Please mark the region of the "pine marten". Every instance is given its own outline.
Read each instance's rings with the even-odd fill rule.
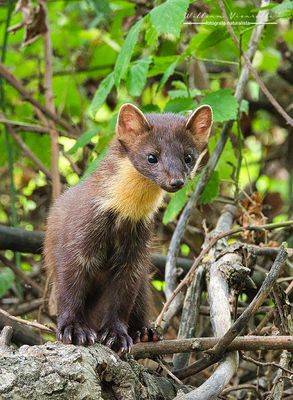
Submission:
[[[198,157],[207,144],[212,122],[212,109],[206,105],[195,110],[188,119],[180,115],[170,113],[156,114],[152,113],[144,115],[136,106],[124,103],[119,112],[115,137],[112,142],[107,156],[98,169],[90,177],[64,192],[56,201],[50,211],[47,225],[44,250],[46,267],[52,272],[56,283],[58,316],[57,339],[63,342],[81,345],[92,344],[97,340],[111,348],[119,354],[129,351],[133,342],[159,339],[157,333],[148,329],[149,287],[148,277],[150,262],[149,252],[153,217],[161,203],[165,192],[175,192],[182,187],[191,173]]]

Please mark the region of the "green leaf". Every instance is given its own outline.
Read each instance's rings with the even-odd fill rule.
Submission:
[[[86,170],[83,175],[81,179],[82,180],[86,179],[88,177],[98,168],[100,164],[105,158],[107,154],[108,149],[106,147],[98,156],[97,158],[96,158],[91,162]]]
[[[264,49],[261,53],[261,59],[259,65],[257,66],[258,70],[262,71],[266,71],[275,72],[279,68],[281,60],[281,54],[276,49],[272,48]]]
[[[152,24],[151,23],[149,19],[148,20],[149,27],[146,29],[145,34],[145,39],[147,47],[153,47],[157,45],[158,39],[158,35],[156,30]]]
[[[147,76],[150,64],[152,60],[151,56],[146,58],[138,60],[130,69],[126,83],[126,85],[127,89],[130,95],[135,96],[140,96],[143,90],[147,80]]]
[[[232,143],[230,139],[228,139],[225,145],[224,149],[218,162],[215,170],[218,171],[220,180],[226,179],[225,180],[231,179],[232,173],[233,175],[233,170],[237,164],[237,158],[236,158],[234,149]],[[219,137],[219,135],[216,135],[211,138],[210,138],[208,146],[209,146],[209,152],[212,153],[215,147]]]
[[[172,112],[177,113],[193,109],[195,108],[195,104],[193,99],[191,98],[174,98],[176,99],[171,99],[166,105],[164,109],[164,112]]]
[[[89,109],[89,113],[92,118],[95,118],[95,116],[97,112],[100,108],[106,99],[112,88],[114,84],[114,75],[112,71],[100,84],[100,85],[95,94]]]
[[[171,63],[167,69],[165,71],[162,78],[161,79],[158,86],[158,90],[160,90],[164,85],[175,70],[180,60],[180,57],[177,57],[175,61]]]
[[[163,224],[167,224],[174,220],[185,205],[188,200],[187,189],[188,188],[184,187],[173,195],[165,211],[163,218]]]
[[[246,114],[248,114],[249,110],[249,102],[247,100],[243,99],[242,99],[240,103],[240,107],[239,108],[240,112],[242,112]]]
[[[154,287],[157,291],[163,291],[165,287],[166,283],[165,285],[165,281],[156,280],[152,280],[152,282],[151,282]]]
[[[207,104],[211,106],[213,110],[213,118],[215,122],[222,122],[236,119],[237,117],[238,104],[236,98],[232,94],[231,89],[222,89],[215,92],[209,94],[202,98],[199,105]]]
[[[190,90],[190,94],[186,89],[184,90],[171,90],[168,92],[169,96],[173,99],[178,98],[194,98],[195,96],[199,96],[201,93],[201,91],[197,89],[194,89]]]
[[[14,281],[14,274],[9,267],[5,267],[0,270],[0,298],[2,298],[7,292],[11,287]]]
[[[171,55],[173,56],[167,56],[153,57],[153,62],[150,69],[148,76],[150,77],[155,76],[161,74],[163,74],[170,65],[171,64],[179,57],[175,55]]]
[[[190,248],[187,244],[183,243],[184,244],[181,244],[180,248],[181,254],[185,257],[187,257],[188,256],[190,252]]]
[[[107,0],[91,0],[91,2],[93,5],[97,15],[96,24],[97,24],[102,21],[108,20],[111,14],[111,11],[109,3]]]
[[[293,15],[293,5],[292,1],[286,1],[281,4],[277,5],[276,6],[272,8],[272,11],[278,14],[279,17],[288,18],[292,17]]]
[[[23,137],[26,144],[30,149],[41,161],[46,167],[50,167],[51,163],[51,152],[50,139],[49,135],[43,135],[41,136],[33,135],[29,133],[25,133],[21,135]],[[45,151],[43,150],[46,149]]]
[[[204,50],[210,47],[212,47],[221,42],[225,40],[229,37],[229,35],[226,28],[224,28],[220,27],[212,31],[200,44],[198,48],[198,50]]]
[[[91,139],[99,133],[100,129],[98,128],[94,129],[92,129],[84,133],[79,137],[74,145],[69,149],[67,153],[70,154],[74,154],[79,148],[83,147],[89,143],[90,143]]]
[[[151,11],[149,15],[152,23],[156,30],[158,34],[167,33],[172,34],[176,37],[179,37],[182,25],[184,21],[188,6],[189,6],[189,0],[167,0],[162,4]]]
[[[114,69],[114,79],[116,87],[118,87],[121,79],[123,78],[128,68],[135,46],[137,42],[140,29],[144,19],[140,19],[136,24],[132,26],[125,40],[118,56],[116,62]]]
[[[219,192],[219,188],[220,182],[219,175],[218,171],[213,171],[212,175],[205,188],[200,198],[200,202],[203,204],[207,204],[211,202],[214,198],[216,198]]]

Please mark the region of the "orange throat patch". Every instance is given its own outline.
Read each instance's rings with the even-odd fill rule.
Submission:
[[[162,203],[164,195],[164,191],[155,183],[138,172],[129,160],[127,158],[119,160],[117,173],[111,181],[104,183],[102,200],[99,203],[99,207],[106,211],[112,210],[118,213],[123,218],[128,218],[137,221],[144,219],[151,219]]]

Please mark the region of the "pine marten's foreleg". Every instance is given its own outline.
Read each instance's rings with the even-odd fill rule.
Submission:
[[[67,344],[71,343],[79,345],[88,344],[93,344],[95,341],[97,336],[87,317],[86,309],[86,299],[88,291],[89,274],[83,265],[71,264],[69,265],[63,261],[63,263],[59,263],[57,269],[57,292],[58,302],[57,339]]]
[[[110,347],[120,354],[127,352],[131,348],[133,341],[128,331],[129,318],[134,307],[137,296],[140,280],[140,275],[138,271],[135,271],[133,267],[124,264],[116,267],[107,281],[107,285],[104,290],[91,316],[98,318],[98,339],[104,344]]]

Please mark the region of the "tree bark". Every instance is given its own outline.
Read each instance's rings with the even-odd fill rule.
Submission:
[[[106,400],[114,399],[123,400],[147,399],[156,400],[162,399],[171,400],[176,396],[179,387],[185,392],[191,389],[183,385],[177,385],[169,379],[147,369],[129,357],[128,362],[122,360],[112,351],[106,347],[98,344],[88,347],[69,345],[64,345],[60,343],[48,343],[38,346],[30,346],[24,345],[15,351],[10,347],[0,348],[0,369],[1,373],[0,388],[0,400],[20,399],[39,400],[54,399],[59,400],[78,399],[97,400],[101,399]]]

